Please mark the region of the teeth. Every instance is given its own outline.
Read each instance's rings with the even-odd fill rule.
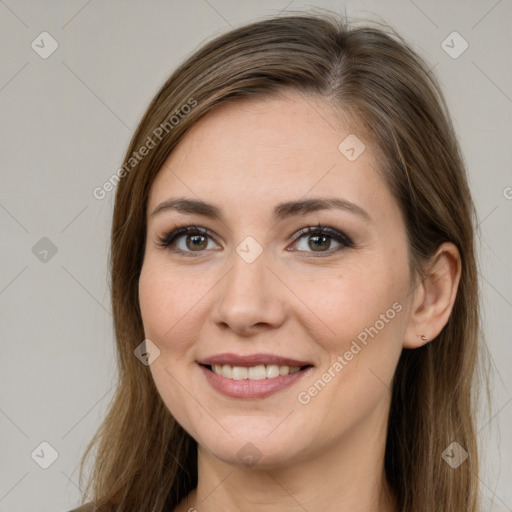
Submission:
[[[248,377],[248,369],[245,367],[233,367],[232,372],[232,378],[235,380],[240,380],[247,379]]]
[[[250,367],[244,367],[232,366],[227,364],[221,365],[211,365],[212,371],[219,375],[236,380],[262,380],[267,378],[269,379],[295,373],[301,370],[299,367],[294,367],[274,365],[261,365]]]
[[[221,367],[222,374],[227,377],[232,378],[232,368],[231,366],[226,364],[226,365],[221,366],[222,365],[216,365],[214,366],[219,366]],[[219,373],[221,372],[216,372]]]
[[[250,367],[248,369],[248,378],[251,380],[259,380],[266,379],[266,369],[264,365],[258,365],[260,366]]]

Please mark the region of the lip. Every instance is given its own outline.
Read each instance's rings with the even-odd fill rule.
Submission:
[[[228,397],[250,399],[260,399],[265,398],[286,388],[290,387],[305,376],[310,374],[314,367],[312,366],[294,373],[269,379],[253,380],[246,379],[240,380],[231,379],[217,374],[201,363],[200,368],[212,388]]]
[[[269,354],[261,353],[245,355],[240,355],[232,353],[222,353],[197,361],[201,365],[212,365],[217,364],[222,365],[227,364],[233,366],[248,367],[260,365],[273,365],[297,367],[310,366],[315,366],[310,362],[297,360],[285,357]]]

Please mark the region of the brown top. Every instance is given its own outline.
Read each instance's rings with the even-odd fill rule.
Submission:
[[[105,507],[101,507],[99,509],[94,503],[90,502],[83,505],[68,512],[110,512]]]

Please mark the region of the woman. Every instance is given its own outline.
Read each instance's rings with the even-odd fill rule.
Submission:
[[[135,132],[118,177],[111,246],[112,296],[120,374],[119,385],[107,416],[84,456],[97,446],[94,469],[83,499],[93,502],[79,510],[165,511],[272,510],[421,512],[478,510],[478,457],[474,427],[473,390],[479,340],[479,301],[474,249],[474,209],[457,140],[439,86],[423,61],[390,30],[350,26],[335,16],[302,14],[265,19],[234,30],[207,43],[176,70],[153,99]]]

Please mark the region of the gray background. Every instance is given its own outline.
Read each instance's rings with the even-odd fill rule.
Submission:
[[[78,461],[107,408],[116,378],[107,271],[107,262],[113,191],[100,201],[91,194],[120,167],[128,141],[150,99],[174,68],[203,42],[233,26],[282,10],[302,10],[314,6],[371,19],[378,17],[392,25],[424,56],[440,77],[463,149],[483,235],[479,251],[486,336],[495,365],[494,398],[490,415],[480,417],[478,438],[483,444],[482,490],[494,503],[497,510],[512,511],[512,425],[511,322],[512,310],[510,221],[512,205],[511,145],[512,137],[511,0],[459,1],[319,1],[315,2],[210,0],[172,1],[30,1],[0,0],[0,151],[1,159],[0,222],[1,230],[0,303],[2,354],[0,361],[0,512],[60,512],[79,504]],[[457,59],[449,55],[440,44],[456,30],[470,46]],[[30,47],[34,39],[45,52],[50,48],[49,39],[38,37],[45,30],[58,42],[58,49],[45,60]],[[50,451],[39,443],[47,441],[59,456],[46,470],[35,462],[50,461]],[[49,239],[58,252],[52,252],[43,236]],[[460,50],[461,39],[451,45]]]

